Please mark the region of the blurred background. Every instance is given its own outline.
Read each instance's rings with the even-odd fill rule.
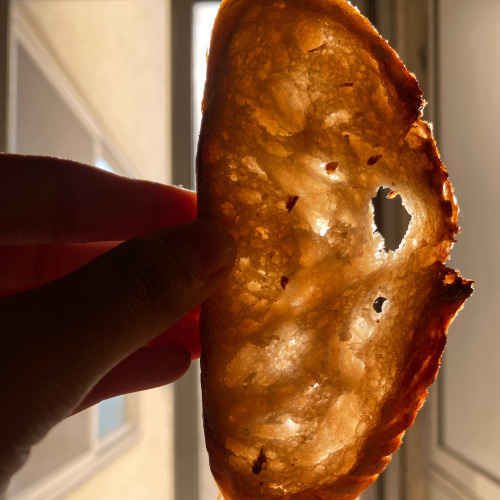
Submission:
[[[500,348],[496,314],[500,305],[498,256],[500,203],[497,188],[500,183],[500,156],[496,153],[500,124],[500,2],[494,0],[360,0],[354,2],[398,51],[410,70],[416,73],[429,103],[424,117],[433,123],[444,162],[450,173],[461,208],[459,245],[453,251],[451,264],[477,283],[474,295],[452,325],[442,369],[427,402],[385,473],[363,496],[361,500],[500,500],[500,363],[497,356]],[[197,0],[3,0],[0,4],[0,144],[3,151],[60,156],[89,163],[123,175],[194,187],[194,157],[199,125],[206,52],[218,2]],[[26,467],[15,478],[8,495],[9,500],[86,499],[135,499],[216,500],[217,491],[208,469],[200,419],[197,362],[186,377],[172,386],[108,400],[60,424],[34,451]],[[395,238],[404,224],[404,214],[380,204],[379,218],[387,241]]]

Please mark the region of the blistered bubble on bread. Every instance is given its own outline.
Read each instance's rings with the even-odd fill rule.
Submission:
[[[341,0],[227,0],[223,2],[212,35],[197,162],[199,217],[214,217],[230,230],[239,248],[234,269],[222,287],[203,304],[201,317],[203,410],[206,439],[212,471],[225,499],[353,499],[377,477],[401,442],[403,431],[410,426],[437,372],[448,325],[471,291],[471,283],[444,265],[458,230],[456,201],[428,125],[420,120],[422,96],[418,85],[389,46],[351,5]],[[399,194],[411,218],[405,237],[396,251],[385,251],[382,235],[375,231],[372,200],[380,187],[390,187],[392,195]]]

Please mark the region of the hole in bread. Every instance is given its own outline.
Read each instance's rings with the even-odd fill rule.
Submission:
[[[377,231],[381,234],[384,239],[384,247],[385,251],[393,250],[394,251],[398,249],[406,233],[411,217],[403,206],[401,196],[388,188],[380,187],[376,195],[372,200],[374,211],[374,221]]]
[[[376,312],[380,314],[381,313],[382,313],[383,308],[383,304],[388,300],[384,297],[378,297],[373,303],[373,307]]]

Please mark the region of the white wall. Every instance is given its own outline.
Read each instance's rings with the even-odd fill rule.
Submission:
[[[476,280],[475,291],[453,325],[446,352],[443,376],[442,438],[445,445],[500,481],[500,400],[498,390],[500,376],[498,312],[500,308],[500,268],[498,261],[500,250],[500,197],[498,191],[500,184],[500,162],[499,145],[500,123],[500,3],[496,0],[441,0],[439,33],[440,53],[439,94],[440,110],[439,135],[442,157],[448,168],[461,209],[459,222],[463,231],[452,253],[451,265],[460,269],[465,277]]]

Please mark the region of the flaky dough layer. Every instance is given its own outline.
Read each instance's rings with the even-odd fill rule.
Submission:
[[[224,286],[203,305],[201,318],[203,411],[206,439],[212,471],[225,499],[277,498],[296,499],[353,499],[373,481],[399,446],[404,429],[410,426],[437,372],[449,323],[470,293],[472,284],[444,265],[458,230],[456,205],[447,173],[441,162],[429,126],[419,119],[423,99],[418,85],[389,46],[351,5],[341,0],[227,0],[223,2],[212,35],[197,162],[199,217],[214,217],[230,230],[239,248],[235,266]],[[382,185],[399,194],[412,220],[398,251],[384,251],[382,237],[374,231],[372,199]],[[386,298],[381,313],[374,308],[375,300]]]

